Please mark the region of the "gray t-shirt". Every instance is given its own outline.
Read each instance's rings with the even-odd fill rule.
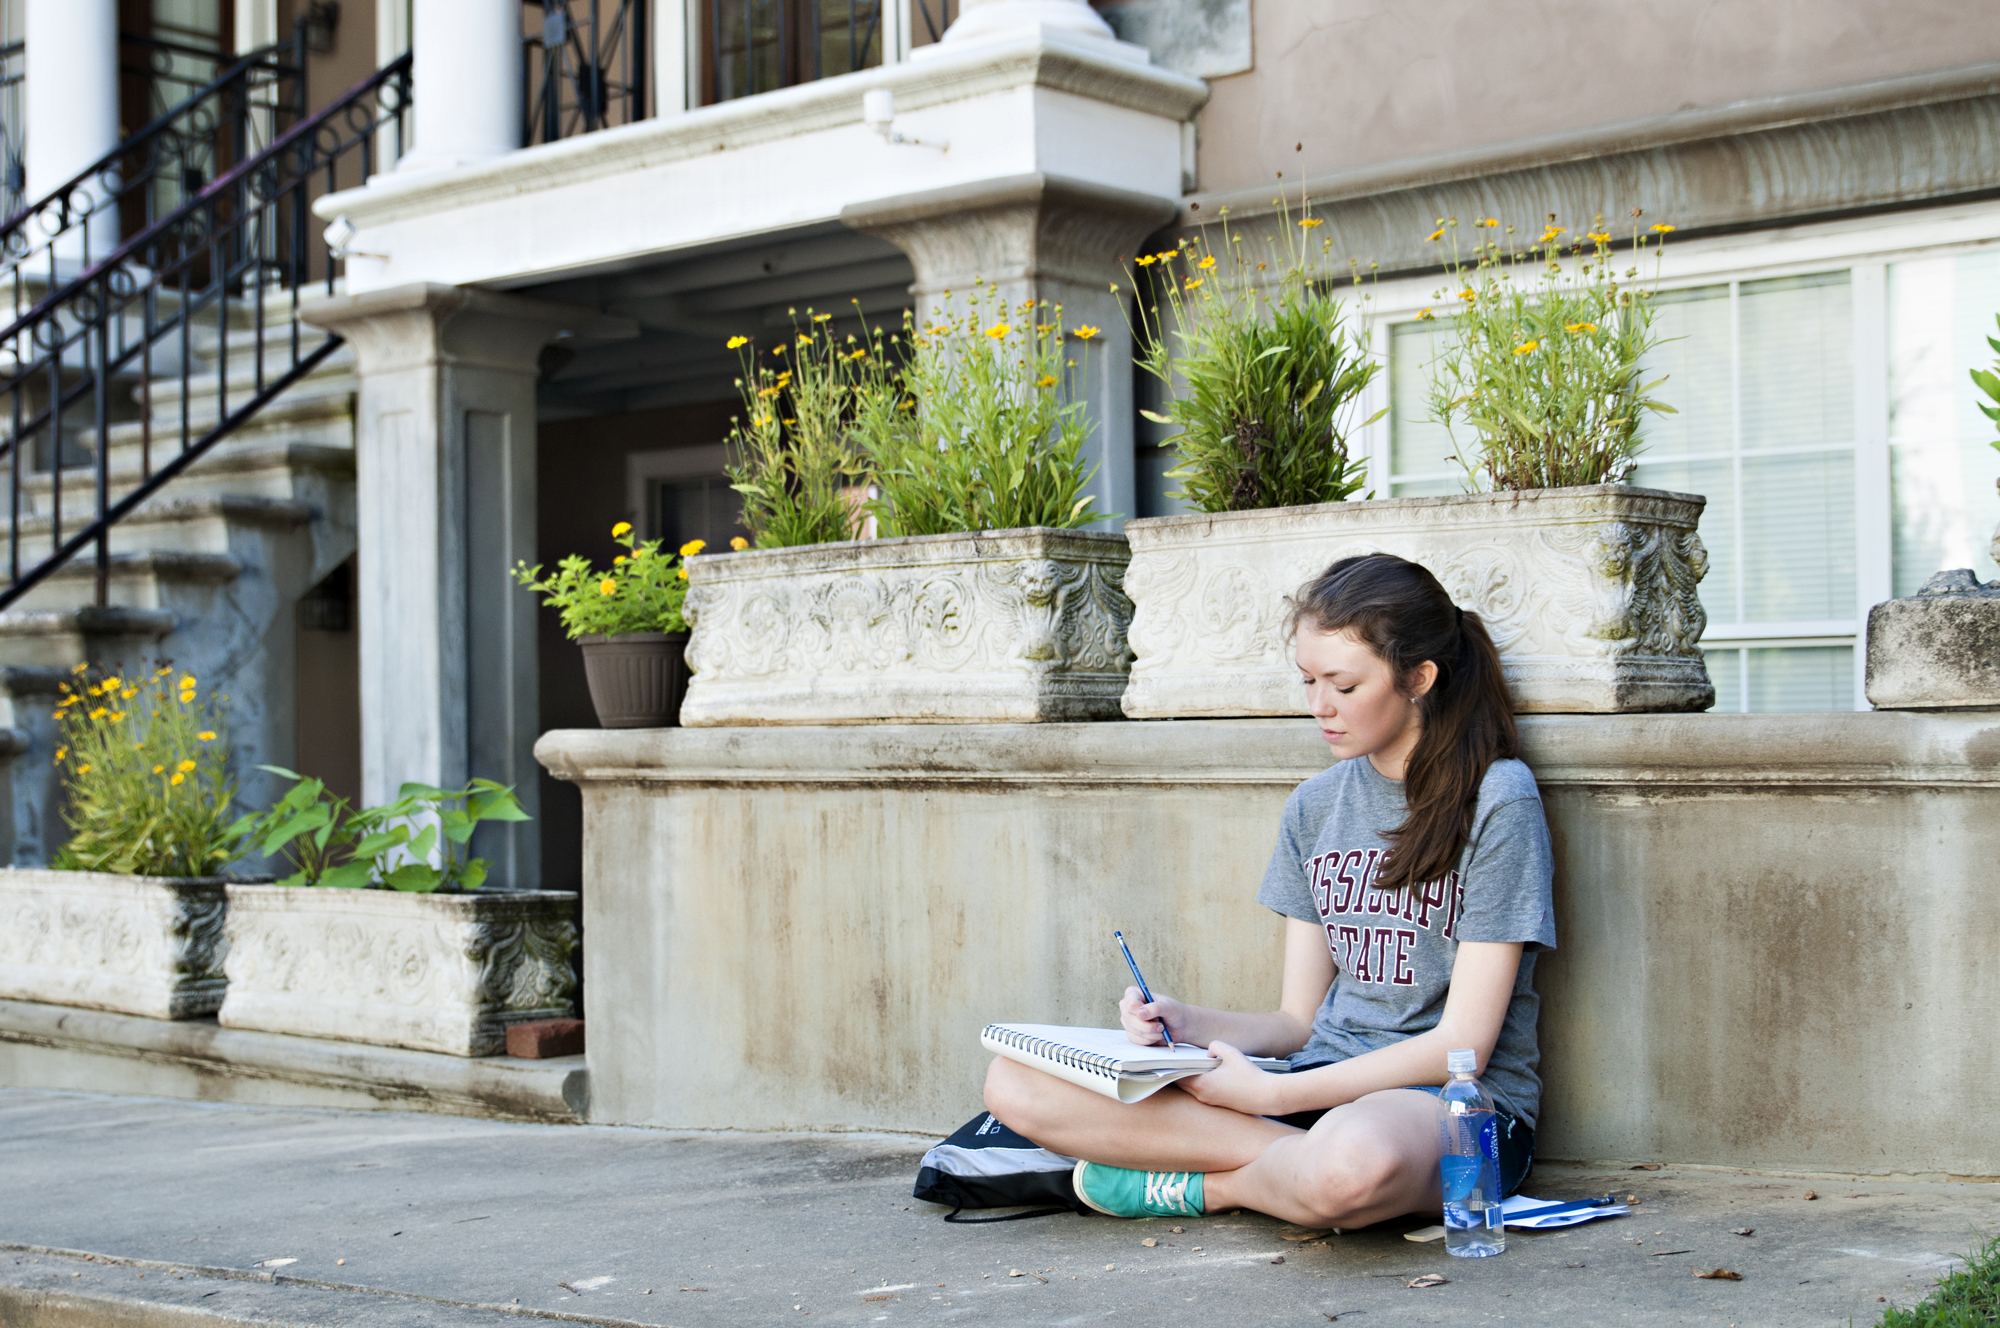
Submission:
[[[1544,813],[1532,772],[1519,760],[1496,761],[1483,779],[1467,844],[1456,870],[1424,887],[1382,892],[1371,885],[1389,845],[1384,836],[1406,819],[1403,784],[1381,776],[1364,757],[1344,761],[1298,786],[1286,804],[1278,840],[1257,899],[1278,913],[1323,927],[1338,971],[1305,1048],[1291,1058],[1294,1065],[1342,1061],[1434,1028],[1441,1017],[1459,941],[1525,943],[1513,995],[1482,1082],[1532,1127],[1539,1108],[1537,1021],[1539,1001],[1532,982],[1536,953],[1556,945],[1551,899],[1552,852]]]

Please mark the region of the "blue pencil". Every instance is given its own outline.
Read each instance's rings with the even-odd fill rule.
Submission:
[[[1153,998],[1124,938],[1121,931],[1114,930],[1114,936],[1136,983],[1148,1005],[1153,1002]],[[1161,1017],[1160,1022],[1170,1050],[1174,1046],[1175,1040],[1171,1031],[1165,1020]]]

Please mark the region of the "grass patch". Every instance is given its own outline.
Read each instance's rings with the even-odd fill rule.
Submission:
[[[1886,1310],[1877,1328],[1985,1328],[2000,1322],[2000,1236],[1987,1239],[1965,1258],[1964,1266],[1939,1282],[1932,1294],[1914,1306]]]

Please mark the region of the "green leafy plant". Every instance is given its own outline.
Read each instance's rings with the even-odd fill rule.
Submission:
[[[1441,219],[1431,241],[1450,237],[1452,252],[1445,265],[1452,285],[1437,296],[1457,304],[1443,345],[1431,367],[1428,397],[1432,417],[1446,427],[1473,489],[1521,490],[1623,482],[1642,446],[1639,430],[1644,413],[1673,413],[1673,407],[1651,394],[1666,380],[1642,381],[1641,361],[1658,342],[1650,288],[1640,283],[1637,261],[1621,270],[1602,220],[1578,237],[1550,216],[1538,239],[1515,249],[1495,217],[1473,223],[1480,235],[1467,258],[1460,255],[1458,221]],[[1658,241],[1674,227],[1661,224],[1639,233],[1631,239],[1636,259],[1652,243],[1657,277]],[[1459,429],[1471,430],[1470,444],[1460,439]]]
[[[865,482],[866,463],[857,437],[856,417],[873,403],[879,408],[894,396],[891,340],[877,327],[865,340],[852,334],[840,338],[830,328],[834,315],[808,310],[789,338],[758,358],[748,337],[731,337],[727,346],[745,354],[743,375],[736,380],[746,412],[734,420],[729,441],[733,463],[726,469],[734,489],[743,496],[743,520],[760,549],[848,540],[857,536],[865,516],[860,489]]]
[[[2000,427],[2000,358],[1996,358],[1993,370],[1972,369],[1970,373],[1973,383],[1995,404],[1989,405],[1979,402],[1978,409],[1991,421]],[[1990,347],[2000,356],[2000,338],[1989,336],[1987,340]],[[2000,451],[2000,437],[1989,441],[1996,451]],[[2000,315],[1996,315],[1996,324],[2000,324]]]
[[[1251,253],[1224,213],[1217,246],[1207,233],[1172,250],[1137,257],[1138,283],[1151,278],[1156,299],[1140,305],[1135,330],[1140,366],[1176,394],[1167,414],[1141,412],[1157,423],[1175,425],[1180,462],[1168,475],[1183,485],[1176,495],[1200,511],[1214,512],[1344,501],[1365,484],[1365,460],[1350,453],[1350,434],[1383,414],[1355,423],[1358,399],[1382,368],[1367,346],[1363,329],[1336,293],[1325,241],[1315,254],[1309,235],[1322,222],[1308,215],[1293,223],[1288,209],[1281,208],[1279,236]]]
[[[51,865],[59,869],[188,878],[216,874],[235,854],[229,822],[235,789],[227,771],[229,747],[222,712],[227,696],[199,697],[196,677],[163,664],[139,678],[77,666],[63,684],[55,713],[61,738],[54,758],[66,796],[63,817],[73,835],[52,857]]]
[[[450,790],[406,782],[394,802],[353,812],[344,800],[326,790],[324,783],[272,765],[262,768],[294,782],[290,791],[271,808],[238,821],[231,829],[242,840],[242,851],[284,857],[296,870],[278,885],[342,888],[382,888],[421,893],[452,893],[480,888],[487,876],[490,864],[469,854],[469,841],[480,823],[529,820],[508,786],[477,778],[464,788]]]
[[[512,575],[524,587],[543,596],[543,606],[558,608],[565,632],[571,640],[587,634],[670,633],[688,630],[682,610],[687,591],[687,573],[680,560],[701,552],[706,542],[696,539],[682,546],[677,555],[661,553],[659,540],[638,543],[631,524],[622,521],[612,526],[612,537],[628,551],[615,557],[611,568],[600,571],[585,557],[573,554],[562,559],[553,573],[543,577],[542,567],[517,563]]]
[[[1939,1281],[1930,1295],[1915,1305],[1886,1309],[1879,1321],[1879,1328],[1982,1328],[2000,1321],[2000,1237],[1979,1239],[1975,1248],[1961,1257],[1963,1265]]]
[[[920,535],[1031,527],[1076,528],[1113,516],[1091,510],[1092,496],[1082,492],[1096,472],[1081,458],[1089,427],[1081,400],[1066,400],[1063,384],[1100,330],[1082,325],[1065,333],[1061,308],[1042,301],[1009,306],[997,289],[982,280],[962,303],[948,302],[922,330],[905,323],[910,357],[901,377],[902,390],[863,400],[856,424],[880,496],[868,504],[884,535]]]

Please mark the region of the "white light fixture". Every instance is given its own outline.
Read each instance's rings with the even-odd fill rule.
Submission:
[[[863,92],[863,118],[866,125],[891,145],[907,145],[931,148],[943,152],[949,149],[949,141],[929,141],[902,134],[894,129],[895,113],[893,91],[884,87]]]
[[[360,232],[345,214],[336,217],[323,233],[323,238],[328,247],[330,257],[337,260],[345,260],[358,257],[388,261],[389,255],[355,250],[349,247],[357,237]]]

